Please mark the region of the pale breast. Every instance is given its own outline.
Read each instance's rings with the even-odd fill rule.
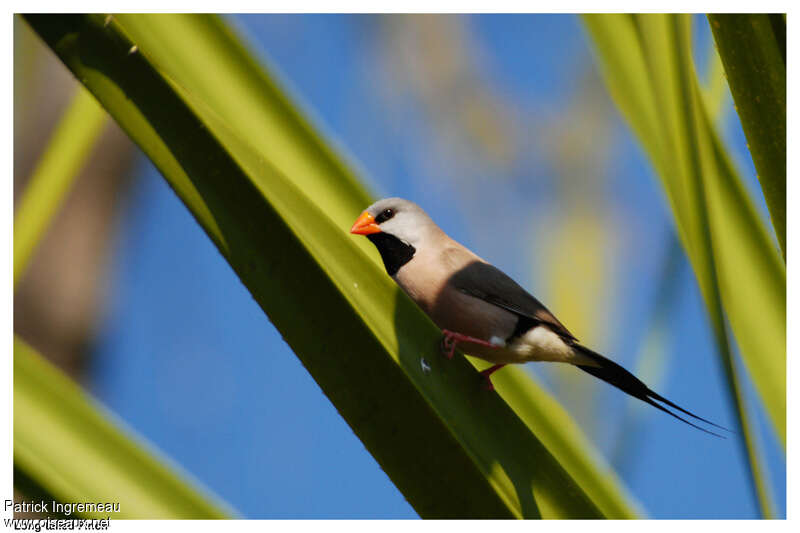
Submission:
[[[449,249],[445,244],[428,243],[418,248],[412,260],[397,271],[393,278],[399,285],[427,314],[431,315],[437,301],[446,287],[448,279],[458,267],[448,259],[450,255],[442,251]],[[441,234],[442,243],[450,239]]]
[[[451,277],[463,267],[477,260],[482,261],[479,257],[460,247],[440,247],[438,253],[427,252],[432,248],[419,250],[412,260],[402,267],[393,277],[398,284],[430,317],[438,327],[496,344],[494,348],[466,342],[458,345],[465,352],[496,363],[516,363],[534,360],[575,362],[573,350],[555,333],[547,327],[540,326],[513,340],[509,345],[503,346],[515,331],[519,318],[516,314],[486,301],[458,290],[448,283]]]

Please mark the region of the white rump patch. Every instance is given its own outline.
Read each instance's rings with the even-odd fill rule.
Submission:
[[[504,347],[507,345],[506,344],[505,340],[497,336],[492,336],[489,341],[492,346],[499,347]]]
[[[576,355],[572,347],[566,344],[561,337],[545,326],[538,326],[528,331],[520,338],[514,342],[516,350],[525,354],[528,360],[541,361],[564,362],[574,362]]]

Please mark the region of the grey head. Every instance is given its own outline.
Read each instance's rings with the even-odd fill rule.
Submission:
[[[441,231],[423,209],[413,202],[400,198],[386,198],[376,202],[366,209],[374,218],[382,232],[393,236],[405,243],[418,247],[424,243],[426,238]]]
[[[400,268],[411,260],[418,249],[442,233],[441,231],[425,212],[416,203],[400,198],[387,198],[378,201],[368,207],[359,219],[364,227],[369,219],[369,231],[361,230],[355,226],[350,232],[365,234],[376,247],[381,255],[385,267],[390,276],[394,276]],[[371,215],[365,220],[365,214]]]

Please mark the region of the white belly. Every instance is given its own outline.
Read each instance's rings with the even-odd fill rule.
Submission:
[[[545,326],[539,326],[532,329],[513,341],[507,346],[507,350],[513,351],[524,361],[543,361],[577,363],[583,362],[584,356],[578,353],[558,335]]]
[[[538,326],[530,330],[520,337],[507,344],[502,339],[495,337],[487,339],[493,346],[489,347],[471,343],[467,341],[458,344],[459,348],[466,353],[494,363],[507,364],[512,363],[523,363],[531,361],[560,362],[583,365],[597,366],[594,361],[565,342],[561,337],[545,326]]]

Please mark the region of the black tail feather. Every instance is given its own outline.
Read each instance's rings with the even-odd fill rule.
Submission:
[[[684,409],[665,398],[650,390],[650,396],[655,399],[685,414],[710,425],[729,433],[734,433],[733,431],[726,428],[694,414]]]
[[[576,365],[580,369],[620,389],[624,392],[653,406],[679,420],[697,429],[721,438],[726,438],[714,432],[703,428],[685,419],[662,406],[653,400],[659,401],[693,418],[725,431],[729,430],[694,414],[682,408],[651,390],[640,380],[621,366],[601,355],[581,345],[576,344],[572,346],[591,359],[600,366]]]
[[[699,430],[714,436],[725,439],[724,436],[714,432],[701,427],[691,422],[672,412],[660,405],[655,402],[649,398],[645,398],[642,400],[651,405],[675,418]]]

